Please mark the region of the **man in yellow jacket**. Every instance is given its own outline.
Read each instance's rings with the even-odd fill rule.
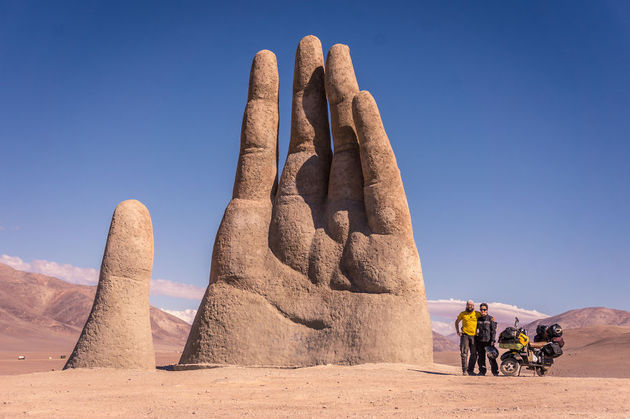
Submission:
[[[466,304],[466,309],[459,314],[455,322],[456,333],[460,336],[460,350],[462,370],[463,375],[475,375],[474,371],[477,355],[476,356],[475,338],[477,330],[477,319],[481,317],[481,313],[474,310],[474,303],[472,300],[468,300]],[[462,327],[460,332],[459,325],[462,321]]]

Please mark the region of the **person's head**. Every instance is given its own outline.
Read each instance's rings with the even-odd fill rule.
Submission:
[[[487,315],[488,313],[488,304],[486,303],[481,303],[480,306],[480,311],[482,315]]]
[[[466,311],[468,312],[472,312],[474,309],[474,302],[472,300],[468,300],[466,304]]]

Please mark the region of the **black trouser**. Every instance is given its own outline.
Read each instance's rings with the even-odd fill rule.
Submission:
[[[479,374],[485,375],[487,370],[485,361],[486,357],[486,351],[487,347],[491,346],[491,342],[487,342],[479,341],[477,338],[475,344],[477,351],[477,359],[479,370]],[[490,364],[491,370],[494,375],[498,375],[498,365],[496,359],[488,358]]]
[[[475,365],[476,359],[475,336],[471,336],[464,333],[461,334],[460,341],[460,351],[461,359],[462,371],[468,371],[468,373],[473,373]],[[470,357],[468,358],[469,353]]]

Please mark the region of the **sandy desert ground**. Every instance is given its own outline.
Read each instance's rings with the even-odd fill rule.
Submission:
[[[93,290],[39,275],[5,269],[5,287],[0,289],[0,417],[200,417],[269,416],[278,417],[480,417],[630,417],[630,326],[628,313],[592,308],[567,313],[560,321],[575,328],[565,330],[565,354],[556,361],[548,376],[536,377],[529,371],[521,377],[462,377],[459,373],[459,355],[445,336],[435,335],[442,350],[450,348],[451,352],[435,352],[434,359],[438,364],[427,366],[376,364],[349,367],[330,366],[296,369],[251,368],[229,367],[189,371],[170,371],[164,368],[177,362],[190,326],[155,309],[153,325],[157,365],[162,368],[154,371],[92,370],[61,371],[65,363],[61,355],[69,356],[91,304]],[[590,322],[603,316],[600,325],[592,325],[580,318],[582,314]],[[34,304],[38,308],[31,317],[23,317]],[[18,360],[17,355],[25,355],[26,360]]]
[[[0,380],[4,379],[6,375],[16,375],[29,374],[38,372],[61,371],[67,360],[61,358],[61,355],[69,356],[73,348],[71,347],[66,350],[45,351],[41,348],[36,352],[20,352],[0,351]],[[156,364],[159,366],[165,366],[177,363],[181,354],[178,352],[170,351],[172,352],[156,352]],[[26,360],[17,360],[17,354],[24,355]]]
[[[375,416],[420,417],[626,417],[630,415],[630,379],[537,377],[465,377],[456,375],[457,368],[437,364],[424,368],[412,365],[390,364],[369,364],[351,367],[329,366],[295,369],[282,369],[227,367],[192,371],[174,371],[72,370],[5,376],[0,381],[0,416],[75,417],[222,417],[245,416],[288,417],[371,417]]]
[[[548,377],[535,377],[529,370],[520,377],[462,377],[459,373],[457,352],[435,352],[436,364],[426,367],[395,364],[374,364],[349,367],[325,366],[297,369],[250,368],[230,367],[188,371],[127,371],[103,369],[60,371],[66,361],[59,356],[70,353],[72,346],[65,344],[50,349],[30,343],[39,352],[25,352],[26,360],[18,360],[15,351],[0,352],[0,417],[32,416],[41,417],[232,417],[236,416],[291,417],[545,417],[630,417],[630,358],[627,347],[628,327],[586,328],[564,331],[567,342],[564,355],[557,360]],[[164,369],[178,361],[179,351],[156,352],[157,365]],[[602,329],[607,337],[601,338]]]
[[[538,377],[527,371],[520,377],[462,377],[459,373],[457,352],[435,352],[435,360],[439,363],[424,367],[398,364],[372,364],[349,367],[335,366],[288,369],[227,367],[188,371],[130,371],[101,369],[60,371],[66,361],[58,357],[70,350],[38,348],[38,352],[26,352],[26,360],[18,360],[14,351],[0,352],[0,417],[32,416],[41,417],[231,417],[235,416],[278,417],[472,417],[630,417],[630,363],[616,351],[610,351],[610,360],[602,358],[600,349],[597,363],[589,363],[589,351],[580,348],[592,346],[594,337],[587,329],[566,332],[573,345],[556,362],[550,376]],[[157,365],[164,369],[178,361],[178,351],[156,352]],[[627,328],[613,328],[610,335],[625,336]]]

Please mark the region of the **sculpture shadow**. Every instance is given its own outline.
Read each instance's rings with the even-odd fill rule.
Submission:
[[[449,376],[454,376],[457,374],[449,373],[445,373],[433,371],[424,370],[414,369],[408,369],[408,371],[417,372],[421,373],[434,375]]]

